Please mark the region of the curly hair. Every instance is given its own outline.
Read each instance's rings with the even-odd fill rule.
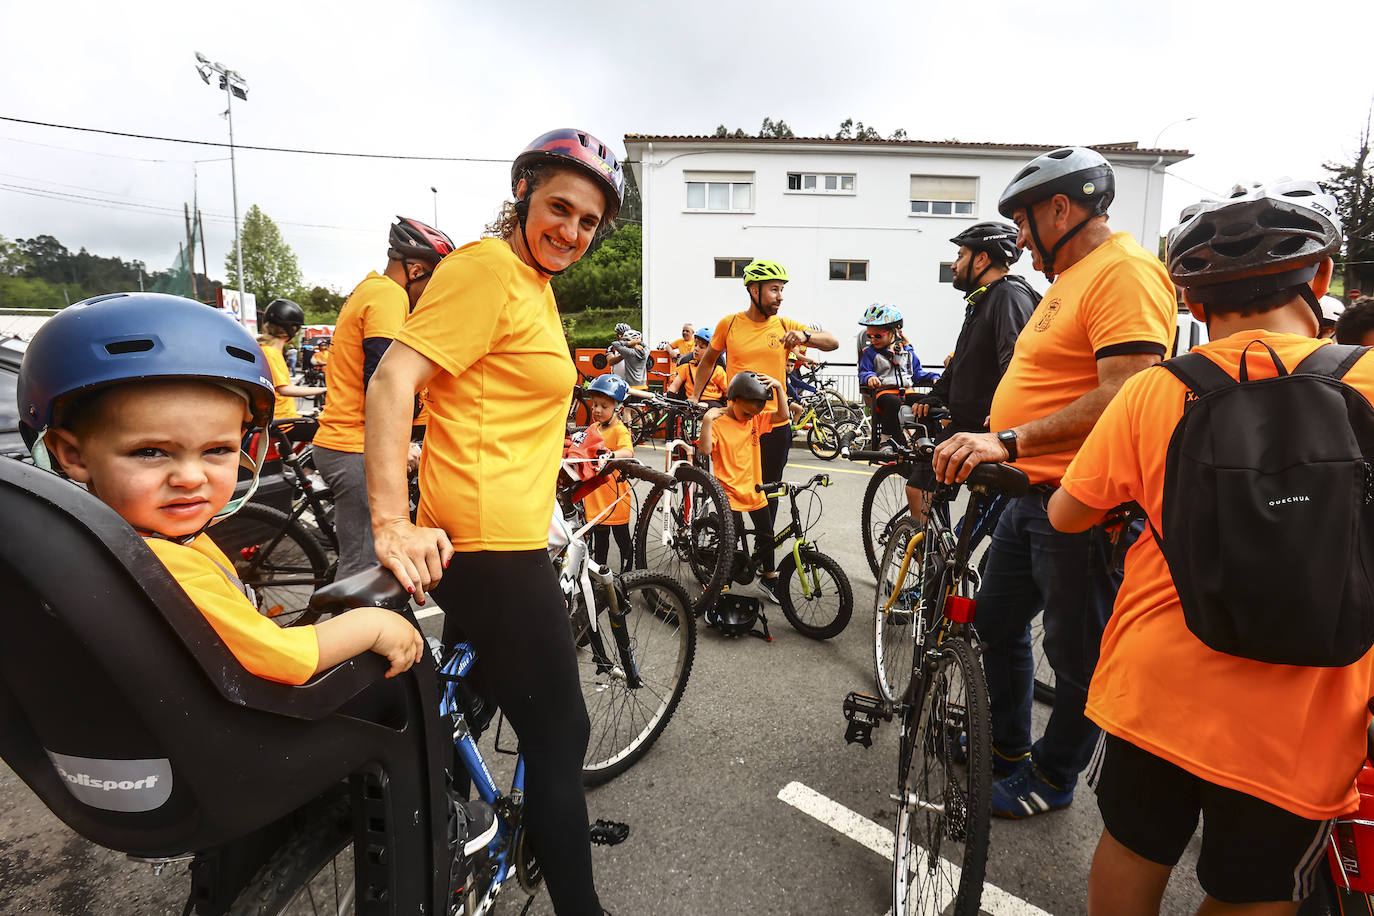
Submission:
[[[519,230],[520,224],[520,214],[515,200],[507,200],[502,203],[494,220],[484,227],[484,236],[497,238],[510,242]],[[544,162],[523,170],[517,178],[523,178],[527,184],[526,200],[530,200],[536,188],[551,175],[559,171],[566,171],[581,175],[585,173],[575,168],[564,167],[553,163]],[[597,231],[598,235],[609,233],[615,228],[615,222],[611,220],[603,220]]]

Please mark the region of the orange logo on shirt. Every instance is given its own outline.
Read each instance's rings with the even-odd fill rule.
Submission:
[[[1037,322],[1034,329],[1038,332],[1047,330],[1052,322],[1060,307],[1060,300],[1057,298],[1048,302],[1043,309],[1043,313]]]

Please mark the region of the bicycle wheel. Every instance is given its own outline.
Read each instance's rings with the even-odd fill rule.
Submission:
[[[575,640],[583,695],[592,730],[583,766],[583,781],[586,786],[600,785],[620,774],[641,759],[665,729],[681,699],[695,658],[696,626],[688,593],[676,580],[658,573],[634,572],[617,578],[617,595],[625,614],[618,620],[610,614],[603,595],[598,593],[597,630],[591,633],[585,613],[575,615]]]
[[[209,529],[210,537],[231,561],[240,580],[254,590],[259,612],[283,626],[312,624],[319,616],[309,609],[308,603],[315,590],[332,579],[332,565],[317,537],[298,521],[271,506],[249,502],[233,515]]]
[[[303,827],[270,857],[231,905],[227,916],[305,916],[309,914],[352,914],[356,912],[352,827],[347,799],[342,799],[323,809],[320,816]]]
[[[876,578],[878,572],[878,564],[895,524],[910,515],[905,489],[909,468],[893,462],[879,467],[870,479],[863,496],[861,512],[861,532],[865,555],[871,571]]]
[[[735,538],[734,522],[725,492],[719,483],[702,469],[683,463],[673,472],[677,482],[673,487],[655,485],[641,505],[634,538],[635,559],[637,568],[670,576],[682,582],[691,597],[693,613],[699,616],[715,602],[731,571]]]
[[[939,575],[939,551],[928,551],[926,544],[934,542],[914,519],[907,517],[897,522],[889,535],[877,576],[874,611],[874,660],[875,682],[879,695],[890,702],[899,702],[910,681],[918,631],[932,618],[923,597],[932,593],[937,584],[926,580]]]
[[[621,408],[621,420],[630,431],[633,445],[640,445],[648,435],[646,428],[646,410],[642,407],[631,403]]]
[[[805,547],[800,547],[801,569],[797,566],[795,554],[789,552],[778,566],[777,593],[783,614],[797,631],[812,639],[827,639],[840,635],[852,617],[853,597],[851,585],[842,567],[829,556]]]
[[[905,710],[899,766],[900,796],[895,836],[893,883],[893,916],[907,916],[952,913],[956,916],[976,916],[979,910],[989,841],[989,809],[991,778],[991,728],[985,679],[972,648],[964,637],[954,637],[944,640],[920,689],[919,706]],[[957,763],[961,742],[966,734],[966,763]]]
[[[1043,645],[1044,633],[1043,610],[1032,619],[1030,630],[1034,671],[1034,699],[1048,705],[1053,703],[1055,695],[1055,673],[1045,653]]]
[[[833,460],[838,454],[840,449],[839,430],[835,424],[822,420],[816,419],[807,431],[807,444],[813,455],[822,460]]]

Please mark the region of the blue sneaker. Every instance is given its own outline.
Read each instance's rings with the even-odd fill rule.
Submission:
[[[993,783],[990,808],[993,816],[1011,819],[1022,819],[1067,807],[1072,803],[1074,792],[1072,788],[1060,788],[1047,781],[1038,771],[1029,756],[1022,759],[1013,774]]]

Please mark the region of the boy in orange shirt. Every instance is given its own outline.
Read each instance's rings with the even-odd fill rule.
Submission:
[[[743,514],[749,513],[755,537],[755,551],[759,554],[763,583],[769,595],[773,596],[777,573],[774,567],[771,518],[766,495],[757,489],[763,482],[760,437],[788,417],[780,383],[767,375],[741,371],[732,380],[726,393],[726,407],[709,409],[703,417],[699,431],[698,448],[712,456],[712,472],[726,492],[742,542],[744,529]],[[773,413],[764,413],[770,402],[775,405]]]
[[[1374,652],[1342,668],[1268,663],[1210,648],[1189,627],[1175,581],[1158,539],[1146,533],[1127,553],[1124,579],[1102,639],[1100,656],[1090,686],[1086,714],[1104,731],[1090,774],[1105,826],[1094,857],[1088,899],[1090,914],[1156,914],[1171,872],[1202,818],[1203,830],[1197,873],[1208,898],[1198,912],[1295,913],[1325,862],[1324,847],[1332,819],[1359,805],[1354,781],[1366,754],[1367,703],[1374,690]],[[1168,236],[1168,268],[1193,313],[1207,324],[1211,342],[1195,350],[1233,378],[1268,379],[1297,365],[1319,348],[1320,296],[1326,291],[1341,238],[1335,199],[1311,182],[1284,181],[1271,186],[1237,190],[1227,201],[1205,201],[1184,211],[1182,222]],[[1060,531],[1085,531],[1121,502],[1139,502],[1155,531],[1163,531],[1167,449],[1192,392],[1168,369],[1155,367],[1131,377],[1112,400],[1064,475],[1048,506],[1049,521]],[[1343,376],[1346,384],[1374,398],[1374,359],[1365,354]],[[1305,526],[1337,507],[1317,507],[1301,522],[1302,502],[1284,509],[1290,524]],[[1196,534],[1202,542],[1227,535],[1210,529]],[[1259,416],[1255,435],[1266,434]]]
[[[723,407],[726,384],[725,370],[718,364],[713,369],[702,397],[698,399],[694,397],[694,378],[700,359],[709,347],[711,338],[711,331],[703,329],[694,333],[690,361],[677,367],[672,378],[665,387],[665,393],[674,394],[681,391],[687,400],[698,400],[712,407]]]
[[[633,551],[629,525],[631,509],[627,483],[615,477],[607,477],[602,484],[582,499],[587,521],[593,521],[610,507],[610,513],[592,528],[592,557],[598,565],[605,566],[608,560],[610,537],[614,535],[620,556],[621,572],[633,569]],[[632,458],[634,454],[631,434],[619,417],[619,409],[628,396],[629,387],[625,380],[607,373],[597,378],[588,388],[587,398],[593,422],[604,440],[607,458]]]

